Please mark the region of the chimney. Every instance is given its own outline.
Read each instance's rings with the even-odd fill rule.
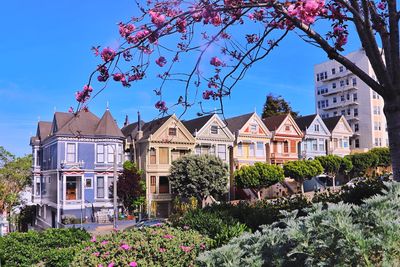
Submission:
[[[124,123],[124,127],[128,125],[129,124],[128,115],[126,115]]]
[[[137,112],[138,116],[138,131],[141,131],[141,120],[140,111]]]

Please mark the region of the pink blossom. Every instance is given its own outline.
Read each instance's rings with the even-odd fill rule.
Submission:
[[[200,249],[203,250],[207,249],[206,248],[206,245],[203,243],[200,244]]]
[[[92,242],[96,242],[96,238],[97,237],[93,236],[90,241]]]
[[[102,264],[98,264],[97,267],[103,267],[103,265]]]
[[[192,249],[193,248],[189,246],[185,246],[181,245],[180,247],[182,251],[184,251],[186,253],[190,252]]]
[[[123,244],[119,247],[124,250],[129,250],[131,247],[130,246],[126,244]]]
[[[68,110],[69,113],[74,113],[74,111],[73,107],[70,107]]]
[[[155,108],[161,111],[165,111],[169,109],[166,106],[166,105],[165,101],[161,101],[161,100],[157,102],[156,101]],[[170,235],[165,235],[167,236],[168,236]],[[174,236],[170,237],[173,238],[173,237]],[[163,237],[166,238],[165,236]]]
[[[125,38],[131,34],[135,29],[135,26],[132,24],[125,24],[121,22],[119,24],[119,32],[122,37]]]
[[[101,245],[105,245],[109,243],[109,241],[105,240],[101,242]]]
[[[159,252],[162,253],[166,252],[166,248],[159,248]]]
[[[138,266],[137,262],[133,261],[129,263],[129,266],[132,267],[137,267]]]
[[[377,4],[377,8],[381,10],[383,10],[387,7],[386,6],[384,2],[380,2]]]
[[[181,18],[179,19],[178,19],[176,24],[177,30],[178,32],[182,33],[186,33],[186,31],[187,21]]]
[[[163,236],[163,238],[168,239],[172,239],[175,237],[173,235],[167,234]]]
[[[203,99],[208,100],[211,98],[209,97],[213,97],[215,93],[215,92],[211,90],[207,90],[203,92]]]
[[[211,20],[211,23],[215,26],[219,26],[222,22],[221,18],[219,14],[215,15]]]
[[[149,14],[151,17],[152,24],[153,23],[158,27],[162,26],[164,24],[165,20],[165,16],[156,12],[152,11],[149,11]]]
[[[112,49],[108,47],[102,50],[101,55],[102,59],[106,62],[108,62],[114,59],[114,58],[116,54],[116,52]]]
[[[90,95],[93,90],[91,86],[85,85],[82,91],[77,91],[75,95],[76,100],[80,103],[83,103],[87,101],[90,97]],[[92,239],[92,242],[96,242],[96,238],[94,236]]]
[[[114,81],[119,81],[123,80],[125,76],[123,75],[125,74],[120,73],[117,73],[113,74],[113,77]]]
[[[222,66],[224,65],[222,61],[218,58],[216,57],[212,57],[210,61],[210,64],[217,67]]]
[[[98,257],[99,257],[100,253],[101,252],[95,252],[91,254],[95,256]]]
[[[164,58],[166,57],[161,56],[156,60],[156,64],[161,67],[163,67],[167,62],[168,61]]]
[[[114,262],[112,262],[108,264],[108,267],[114,267],[115,263],[114,265]]]

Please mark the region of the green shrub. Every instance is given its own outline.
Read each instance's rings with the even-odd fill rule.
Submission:
[[[0,259],[2,264],[6,266],[29,266],[39,264],[46,266],[69,266],[74,256],[75,251],[79,250],[82,241],[87,240],[91,237],[86,231],[73,228],[71,229],[49,229],[42,232],[30,231],[23,233],[16,232],[8,234],[7,236],[0,238]]]
[[[400,225],[399,221],[400,213],[400,183],[388,184],[388,190],[382,195],[377,195],[365,200],[365,204],[359,205],[341,203],[324,205],[316,204],[309,208],[307,216],[298,217],[296,212],[284,212],[284,218],[280,221],[267,226],[253,234],[245,234],[232,240],[225,246],[205,253],[199,256],[199,265],[211,267],[216,266],[220,267],[229,266],[315,266],[400,266]]]
[[[173,222],[174,226],[184,228],[188,227],[197,231],[203,235],[205,235],[213,239],[212,246],[220,246],[226,243],[234,237],[241,235],[245,231],[249,230],[247,226],[239,222],[232,217],[227,214],[220,212],[216,212],[212,213],[199,209],[195,210],[192,210],[188,212],[182,217]]]
[[[193,266],[196,258],[199,253],[209,247],[209,239],[192,230],[182,230],[164,226],[157,227],[145,228],[140,230],[134,229],[121,232],[117,232],[99,237],[95,240],[86,243],[84,248],[77,254],[71,266],[108,266],[113,263],[116,266],[129,266],[130,263],[135,262],[139,267],[144,266],[148,267],[159,266],[167,267],[168,266]]]

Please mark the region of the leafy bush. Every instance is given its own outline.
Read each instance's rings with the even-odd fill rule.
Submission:
[[[378,158],[377,166],[386,167],[390,166],[391,165],[391,161],[390,152],[389,148],[385,147],[378,147],[372,149],[367,153],[370,153],[375,154]]]
[[[30,231],[23,233],[16,232],[8,234],[7,236],[0,238],[0,262],[6,266],[27,266],[39,264],[42,266],[69,266],[73,258],[76,251],[81,249],[80,248],[82,241],[87,240],[91,237],[86,231],[72,228],[73,229],[49,229],[42,232]]]
[[[361,204],[365,198],[381,193],[386,187],[382,181],[375,179],[370,179],[358,183],[353,187],[348,187],[344,186],[340,192],[333,192],[327,191],[315,195],[312,201],[310,201],[302,195],[296,195],[289,197],[284,197],[274,200],[264,200],[251,203],[247,202],[241,202],[235,205],[227,204],[214,205],[203,210],[210,213],[217,213],[224,214],[225,217],[230,217],[246,225],[253,231],[259,230],[259,226],[267,224],[271,224],[277,221],[283,217],[281,211],[285,211],[289,212],[293,211],[297,211],[297,216],[303,216],[307,214],[305,208],[311,207],[312,203],[316,203],[320,202],[325,203],[337,203],[341,201],[352,204]]]
[[[372,153],[366,152],[368,153],[360,153],[346,156],[346,158],[350,159],[352,161],[353,167],[352,171],[351,172],[351,176],[356,177],[365,175],[368,169],[370,168],[374,168],[378,166],[379,158],[377,154],[376,153]]]
[[[174,226],[184,228],[188,227],[197,231],[203,235],[205,235],[213,239],[212,246],[220,246],[227,243],[231,239],[240,235],[244,232],[249,230],[245,224],[240,223],[235,219],[227,214],[214,212],[215,213],[211,213],[200,209],[189,211],[182,217],[173,222]]]
[[[205,253],[199,256],[199,265],[211,267],[216,266],[307,266],[400,266],[400,224],[398,219],[400,215],[400,183],[393,183],[388,185],[388,190],[382,195],[377,195],[365,200],[365,204],[359,206],[345,203],[329,204],[325,207],[320,204],[316,204],[309,208],[307,216],[297,217],[297,212],[283,212],[285,216],[282,220],[265,227],[253,234],[246,234],[234,239],[225,246]]]
[[[290,177],[294,179],[298,182],[301,183],[301,188],[303,193],[304,193],[303,182],[304,180],[311,179],[311,178],[323,173],[324,170],[319,160],[299,160],[297,161],[292,161],[286,162],[283,166],[284,174],[286,177]]]
[[[196,258],[200,251],[204,251],[209,245],[209,239],[192,230],[183,230],[161,226],[159,227],[145,228],[140,230],[134,229],[121,232],[116,232],[93,239],[85,244],[85,248],[78,252],[71,266],[135,266],[135,262],[139,266],[146,266],[148,267],[161,266],[165,267],[170,266],[193,266]]]

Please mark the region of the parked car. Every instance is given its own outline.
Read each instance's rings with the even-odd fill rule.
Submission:
[[[148,227],[153,227],[163,225],[166,223],[166,219],[158,218],[154,218],[152,219],[145,219],[140,221],[134,225],[134,228],[143,229],[141,228]]]
[[[350,181],[345,184],[349,187],[355,187],[355,185],[359,182],[364,181],[367,179],[364,177],[357,177],[350,180]]]

